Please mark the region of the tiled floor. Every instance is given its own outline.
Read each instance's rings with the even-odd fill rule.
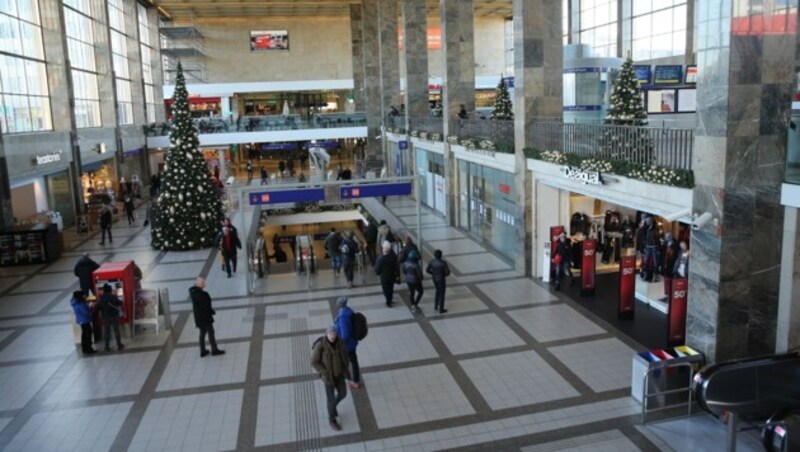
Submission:
[[[468,447],[477,450],[670,450],[669,434],[699,435],[676,424],[638,428],[639,404],[620,393],[629,387],[632,354],[641,348],[615,331],[607,331],[570,301],[537,282],[517,276],[509,264],[428,212],[422,224],[426,253],[440,247],[454,270],[447,287],[447,315],[432,313],[433,289],[427,279],[421,314],[411,314],[406,307],[407,288],[396,285],[395,307],[386,309],[380,288],[370,274],[365,285],[349,290],[326,269],[315,274],[312,288],[294,274],[274,275],[262,281],[258,296],[247,296],[243,264],[233,279],[221,272],[213,251],[162,252],[149,249],[149,229],[116,224],[114,245],[99,246],[97,236],[78,238],[77,247],[52,265],[0,270],[0,450],[249,450],[256,448],[273,451],[306,449],[347,451],[398,450],[421,451]],[[159,337],[126,338],[127,350],[84,357],[75,349],[69,297],[78,284],[72,272],[75,261],[85,249],[98,261],[135,260],[145,273],[144,287],[169,289],[173,329]],[[310,368],[311,344],[333,320],[335,298],[348,295],[350,307],[369,318],[369,335],[357,348],[366,388],[350,391],[339,408],[342,433],[328,427],[323,386]],[[204,274],[217,313],[215,327],[225,355],[201,358],[187,291],[198,274]],[[400,218],[367,200],[364,204],[396,229],[416,229],[415,204],[401,199],[386,203]],[[722,431],[714,422],[703,422],[700,429]]]

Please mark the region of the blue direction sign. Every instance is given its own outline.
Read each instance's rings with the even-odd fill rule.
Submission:
[[[306,189],[278,190],[266,192],[249,193],[249,199],[250,205],[257,205],[287,203],[321,201],[325,199],[324,188],[307,188]]]
[[[353,185],[340,187],[340,199],[346,199],[389,196],[403,196],[410,195],[412,191],[411,182],[402,182],[398,183],[380,183],[364,185]]]

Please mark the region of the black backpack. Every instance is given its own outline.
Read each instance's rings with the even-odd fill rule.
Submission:
[[[358,341],[362,341],[366,337],[368,333],[368,329],[367,320],[365,316],[359,312],[353,314],[351,319],[352,323],[351,328],[351,333],[352,337]]]

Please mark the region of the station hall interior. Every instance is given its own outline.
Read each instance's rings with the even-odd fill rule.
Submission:
[[[635,451],[800,450],[800,263],[800,100],[797,0],[0,0],[0,450],[404,450]],[[342,364],[352,374],[342,402],[329,411],[334,387],[319,377],[318,346],[345,307],[366,317],[368,333]],[[201,242],[178,246],[159,235],[190,231],[201,206],[217,219]],[[198,287],[210,297],[216,337],[207,356],[198,311]],[[119,299],[121,340],[111,341],[102,298],[113,292]],[[86,292],[77,267],[88,258],[97,263]],[[86,321],[72,302],[78,290],[88,294]],[[386,280],[384,253],[403,259]],[[82,342],[82,323],[92,325],[90,353]],[[423,275],[419,286],[409,281],[414,261]],[[428,269],[447,262],[445,282]],[[198,172],[197,181],[181,178],[182,167]],[[235,226],[242,248],[228,235]]]

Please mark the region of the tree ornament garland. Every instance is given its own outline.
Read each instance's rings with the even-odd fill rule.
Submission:
[[[188,105],[188,96],[181,64],[177,67],[176,84],[173,99],[174,126],[170,132],[170,149],[167,153],[161,193],[157,201],[157,209],[151,233],[153,248],[173,251],[206,248],[212,246],[213,239],[224,217],[222,202],[212,184],[208,167],[201,153],[196,129],[191,118]]]
[[[610,127],[597,139],[601,150],[601,157],[613,160],[622,160],[640,164],[649,165],[655,163],[654,148],[654,143],[650,134],[651,130],[643,126],[648,125],[647,114],[644,105],[642,91],[636,77],[632,59],[629,56],[623,64],[614,84],[609,106],[604,123],[613,126],[627,126],[623,128]]]
[[[496,96],[494,106],[491,114],[490,119],[501,120],[514,120],[513,105],[510,96],[509,91],[504,78],[501,77],[496,90]]]

